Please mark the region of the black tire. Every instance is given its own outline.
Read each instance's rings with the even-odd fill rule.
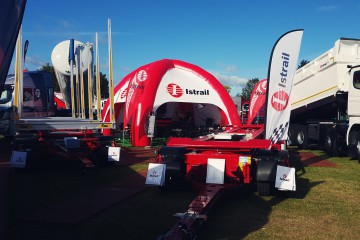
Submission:
[[[337,142],[336,132],[334,131],[327,131],[326,135],[325,136],[324,142],[325,152],[330,156],[338,156],[339,154],[339,148]]]
[[[281,165],[285,159],[289,159],[288,151],[284,150],[280,151],[262,150],[258,150],[254,155],[254,157],[259,159],[257,166],[256,174],[257,190],[259,196],[269,196],[274,195],[276,191],[275,186],[276,173],[277,165]]]
[[[292,128],[289,128],[288,133],[287,145],[290,146],[294,144],[294,139],[293,135],[294,137],[294,132]]]
[[[272,196],[274,193],[274,182],[259,182],[258,180],[257,185],[257,191],[260,197],[261,196]]]
[[[356,142],[355,149],[357,155],[356,157],[359,163],[360,163],[360,134],[359,132],[357,138]]]
[[[357,160],[358,154],[358,150],[360,147],[360,142],[358,140],[358,136],[360,133],[360,132],[355,131],[351,131],[349,135],[349,141],[348,152],[348,156],[351,158],[349,159],[355,160],[353,159]]]
[[[301,127],[297,132],[296,137],[296,143],[299,149],[306,149],[308,146],[308,134],[305,126]]]
[[[324,149],[327,154],[330,155],[332,142],[331,138],[329,134],[330,133],[326,133],[324,140]]]

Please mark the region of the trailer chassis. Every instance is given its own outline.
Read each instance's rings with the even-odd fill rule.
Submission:
[[[208,213],[225,192],[244,186],[251,186],[255,188],[255,183],[259,195],[273,195],[275,192],[275,185],[276,167],[279,165],[290,167],[288,150],[282,150],[283,143],[272,144],[270,140],[262,139],[248,139],[244,133],[257,133],[254,135],[259,136],[262,129],[257,126],[253,128],[249,127],[235,131],[229,131],[225,133],[232,136],[230,140],[216,140],[210,136],[206,136],[193,139],[187,138],[169,138],[167,145],[159,150],[156,162],[165,164],[166,168],[165,177],[165,186],[160,187],[163,189],[174,188],[185,185],[190,182],[195,188],[199,189],[199,193],[191,203],[187,211],[183,213],[176,213],[175,216],[180,218],[176,224],[166,234],[159,237],[159,239],[195,239],[198,229],[207,219]],[[207,163],[209,159],[225,159],[224,180],[224,184],[212,184],[206,183]]]

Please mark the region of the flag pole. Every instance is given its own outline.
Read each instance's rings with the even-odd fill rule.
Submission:
[[[74,51],[74,39],[70,39],[69,55],[70,65],[70,79],[71,101],[71,105],[72,117],[74,118],[76,117],[75,110],[75,106],[74,81],[74,74],[73,70],[74,66],[74,58],[75,60]]]
[[[79,54],[80,70],[80,82],[81,104],[81,118],[85,119],[85,106],[84,89],[84,73],[82,55],[82,49]]]
[[[96,71],[96,85],[97,103],[97,119],[100,121],[102,121],[101,104],[101,98],[100,81],[100,69],[99,52],[98,34],[96,31],[96,34]]]
[[[15,73],[14,94],[14,110],[13,108],[15,120],[18,120],[21,115],[22,110],[21,108],[23,89],[23,71],[22,66],[23,68],[22,45],[22,26],[20,26],[17,42],[16,47],[15,69]]]
[[[90,62],[88,65],[88,99],[89,105],[88,103],[89,111],[89,119],[93,119],[93,111],[92,107],[93,109],[92,94],[93,94],[92,87],[92,70]]]
[[[110,120],[112,123],[115,122],[114,109],[114,99],[113,80],[113,71],[112,52],[112,47],[111,28],[111,21],[112,20],[108,19],[108,34],[109,60],[109,91],[110,109]]]

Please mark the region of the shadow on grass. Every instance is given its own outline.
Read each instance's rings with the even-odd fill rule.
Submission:
[[[291,166],[296,168],[296,184],[297,190],[294,192],[287,192],[277,191],[276,196],[270,197],[260,197],[254,192],[242,190],[238,192],[231,192],[223,197],[220,202],[210,214],[208,220],[199,231],[199,239],[205,239],[209,240],[214,239],[242,239],[253,232],[261,230],[268,223],[270,214],[275,206],[289,199],[304,199],[312,188],[324,182],[321,181],[315,182],[310,182],[308,178],[303,178],[306,171],[304,163],[297,157],[295,152],[290,159]]]
[[[66,224],[12,219],[11,231],[14,239],[75,239],[85,239],[89,240],[96,239],[154,239],[158,236],[167,232],[177,220],[171,215],[176,212],[185,211],[196,193],[192,192],[163,192],[157,189],[151,188],[136,194],[121,202],[114,203],[110,207],[94,216],[76,224]],[[295,199],[304,199],[311,189],[322,182],[311,182],[303,176],[306,172],[303,163],[296,158],[290,158],[291,164],[297,168],[297,192],[281,192],[275,197],[261,197],[251,191],[244,190],[227,192],[216,206],[209,214],[209,218],[199,231],[199,239],[242,239],[251,233],[262,229],[267,223],[272,210],[275,206],[290,198]],[[126,166],[104,167],[100,174],[88,174],[85,178],[73,168],[64,164],[60,167],[53,163],[51,165],[38,170],[37,174],[22,174],[14,176],[10,180],[15,182],[17,189],[12,189],[13,199],[11,210],[18,216],[19,211],[32,213],[36,208],[40,209],[48,201],[54,201],[65,196],[73,198],[79,195],[76,189],[80,189],[85,194],[100,183],[111,182],[117,177],[136,172]],[[127,159],[131,162],[131,154],[135,154],[138,162],[140,157],[143,161],[147,161],[145,150],[133,149],[120,156]],[[110,189],[113,194],[120,186],[112,184]],[[146,179],[141,178],[142,185]],[[103,176],[108,173],[112,176]],[[85,202],[92,199],[84,199]]]
[[[122,162],[102,164],[99,169],[91,168],[83,169],[78,160],[66,160],[59,158],[53,158],[43,159],[39,154],[39,162],[35,163],[28,169],[7,169],[8,188],[6,190],[7,206],[7,231],[5,235],[12,239],[60,239],[57,235],[61,236],[60,232],[70,232],[69,236],[62,239],[66,239],[70,236],[78,236],[78,230],[79,224],[114,206],[128,197],[144,189],[145,178],[141,173],[146,169],[147,163],[153,160],[154,150],[150,149],[134,149],[127,151],[123,149],[121,157]],[[90,228],[89,232],[93,232],[94,228]],[[1,236],[1,240],[6,239]]]
[[[209,240],[214,239],[244,239],[245,237],[253,232],[261,230],[268,223],[270,214],[275,206],[290,198],[297,199],[301,199],[305,198],[309,191],[314,187],[323,182],[310,182],[308,179],[302,178],[297,179],[297,192],[282,192],[273,197],[261,197],[254,193],[239,192],[235,194],[231,193],[225,196],[212,212],[210,214],[208,220],[199,231],[199,239],[205,239]]]

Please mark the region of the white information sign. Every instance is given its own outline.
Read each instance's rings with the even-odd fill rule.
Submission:
[[[116,162],[120,161],[120,155],[121,147],[108,147],[108,161],[118,161]]]
[[[296,191],[295,169],[296,168],[291,168],[278,165],[277,168],[276,176],[275,187],[281,190]]]
[[[12,154],[11,158],[11,162],[10,166],[16,168],[25,168],[26,166],[26,164],[27,152],[15,151],[13,151]]]
[[[165,164],[149,163],[148,170],[148,171],[145,184],[150,185],[159,186],[163,186],[165,183],[165,172],[166,166]]]
[[[207,168],[206,183],[219,184],[224,184],[224,179],[225,163],[225,159],[221,159],[209,158],[208,161]]]

